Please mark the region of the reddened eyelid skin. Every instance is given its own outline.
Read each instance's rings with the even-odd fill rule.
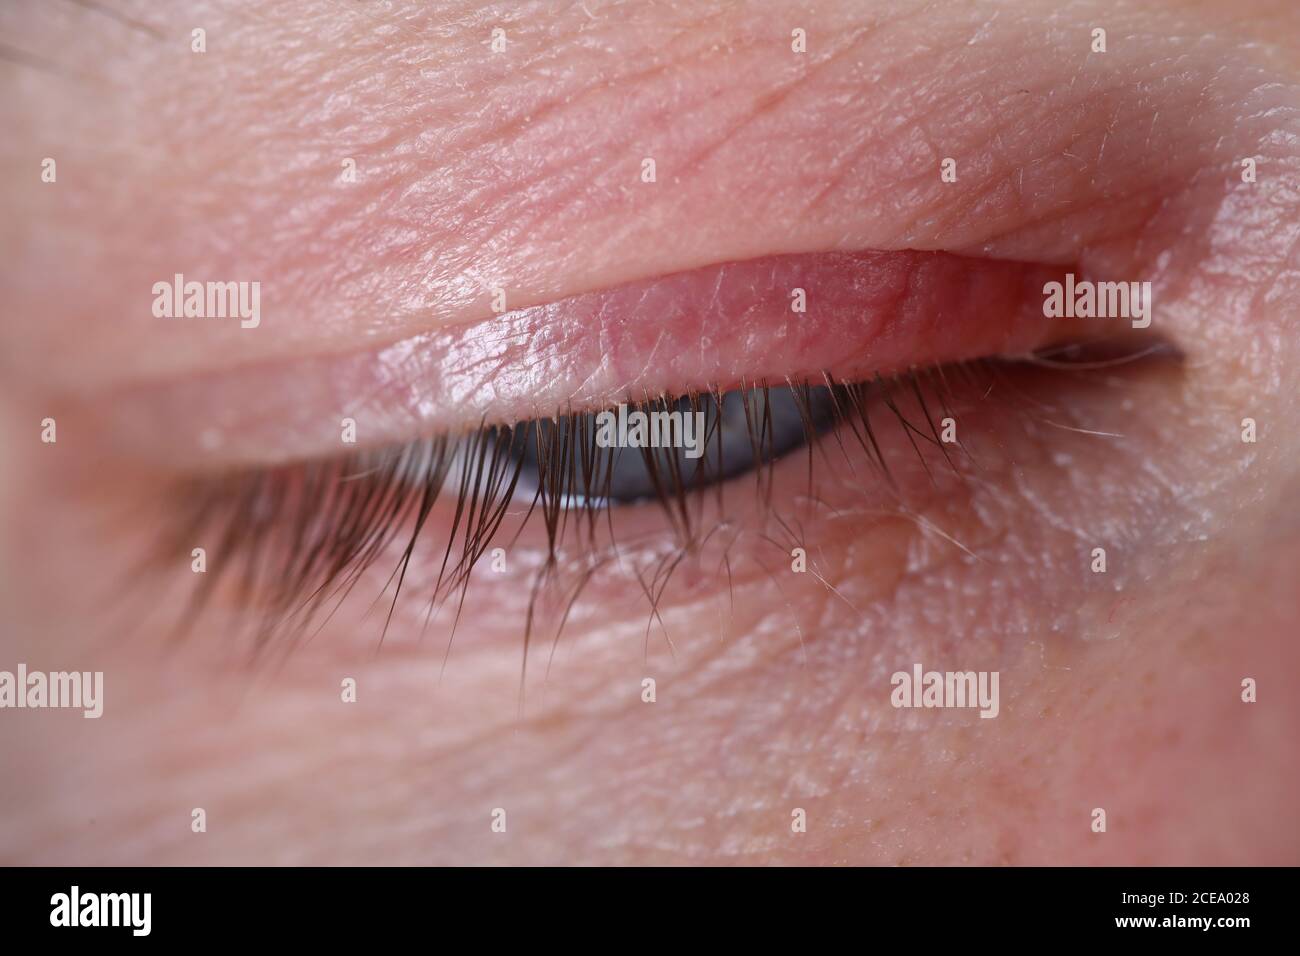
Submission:
[[[102,385],[308,354],[337,354],[489,317],[494,287],[506,290],[511,309],[718,262],[833,249],[932,249],[1063,264],[1104,255],[1116,278],[1135,279],[1187,228],[1192,185],[1204,210],[1232,191],[1231,163],[1255,155],[1264,169],[1282,146],[1288,88],[1263,68],[1223,70],[1224,62],[1266,63],[1265,47],[1235,48],[1231,31],[1192,34],[1179,11],[1111,11],[1106,27],[1125,40],[1099,56],[1053,4],[962,3],[940,17],[891,15],[912,5],[834,0],[807,11],[808,53],[796,54],[768,3],[619,4],[588,17],[578,3],[512,9],[508,53],[488,51],[474,6],[399,3],[400,16],[321,0],[300,11],[248,18],[235,3],[210,5],[207,30],[230,39],[215,57],[160,46],[146,62],[115,58],[110,69],[132,96],[87,96],[83,88],[52,83],[39,97],[10,97],[4,123],[26,162],[36,143],[57,143],[64,173],[56,187],[14,177],[8,306],[15,315],[75,315],[75,339],[64,323],[16,322],[0,330],[16,373],[40,367],[42,382]],[[200,282],[262,282],[260,324],[176,322],[151,315],[151,287],[178,274]],[[77,49],[52,17],[29,16],[32,50]],[[160,26],[184,34],[186,13],[150,7]],[[356,160],[357,181],[341,181],[344,159]],[[655,182],[640,179],[646,158],[657,162]],[[71,237],[113,235],[111,244]],[[266,69],[285,50],[285,68]]]
[[[117,393],[92,432],[110,437],[115,451],[197,469],[308,458],[405,441],[424,434],[552,415],[557,407],[588,411],[627,399],[763,381],[820,381],[824,372],[844,381],[962,359],[1023,354],[1065,336],[1071,324],[1043,316],[1043,286],[1063,274],[1055,267],[910,251],[789,255],[718,265],[509,313],[468,327],[431,332],[369,353],[266,365]]]

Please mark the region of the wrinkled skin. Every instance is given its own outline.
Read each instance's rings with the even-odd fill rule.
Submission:
[[[76,6],[22,1],[0,12],[7,41],[37,59],[3,63],[4,249],[0,666],[105,671],[105,714],[0,710],[0,860],[12,863],[903,863],[1272,864],[1300,862],[1296,816],[1300,442],[1295,432],[1300,154],[1300,11],[1288,0],[1203,4],[825,2],[794,14],[778,3],[199,3],[183,14],[117,1],[149,31]],[[1032,374],[1019,385],[1038,405],[969,402],[959,425],[983,453],[979,468],[929,479],[893,435],[908,512],[842,460],[817,471],[818,515],[802,513],[803,459],[774,469],[774,500],[803,521],[815,574],[793,575],[787,550],[763,543],[751,485],[726,489],[742,537],[729,582],[714,551],[676,571],[653,620],[634,577],[607,574],[582,595],[551,657],[554,619],[532,646],[520,714],[522,621],[542,542],[531,528],[509,549],[509,572],[476,574],[449,655],[450,613],[422,632],[423,600],[400,605],[377,654],[382,614],[364,617],[390,561],[306,645],[250,662],[237,595],[223,590],[178,644],[168,640],[191,574],[188,562],[122,575],[174,519],[159,497],[178,472],[257,460],[339,454],[337,421],[365,391],[370,434],[398,441],[488,415],[511,421],[573,397],[598,405],[629,391],[708,385],[729,356],[697,350],[699,327],[664,324],[679,359],[668,382],[649,333],[610,360],[576,334],[492,344],[491,292],[503,287],[513,311],[702,267],[788,253],[910,249],[1023,261],[1156,285],[1155,330],[1182,352],[1181,362],[1140,362],[1109,375]],[[155,319],[148,289],[174,273],[263,281],[263,325]],[[916,663],[939,669],[1000,671],[1000,715],[890,707],[890,674]],[[716,314],[715,340],[748,340],[749,376],[809,374],[741,315]],[[648,506],[620,516],[631,564],[668,548],[664,521]],[[444,503],[432,517],[408,589],[429,585],[451,517]],[[410,366],[373,356],[421,349],[438,335],[414,402]],[[235,434],[195,458],[193,439],[218,422]],[[57,183],[39,181],[42,157],[58,159]],[[47,414],[59,421],[57,444],[38,440]],[[1090,53],[1092,28],[1107,29],[1108,51]],[[792,28],[807,30],[808,53],[791,53]],[[356,158],[358,182],[338,182],[345,157]],[[956,159],[957,183],[940,181],[942,157]],[[189,51],[194,26],[206,29],[207,53]],[[1107,548],[1106,573],[1089,569],[1095,546]],[[344,677],[356,678],[357,703],[339,699]],[[1257,182],[1241,182],[1243,157],[1256,158]],[[1243,678],[1258,681],[1258,702],[1241,701]],[[491,832],[493,808],[508,811],[507,832]],[[792,809],[807,811],[807,833],[791,832]],[[656,183],[639,178],[645,156],[657,160]],[[490,50],[492,27],[506,29],[506,51]]]

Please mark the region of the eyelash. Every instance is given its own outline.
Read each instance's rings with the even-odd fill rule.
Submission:
[[[178,554],[189,555],[196,542],[212,542],[213,567],[197,581],[183,616],[181,631],[200,616],[220,584],[232,575],[239,608],[257,611],[254,647],[260,651],[279,635],[294,643],[317,621],[327,620],[371,567],[392,550],[402,528],[409,528],[396,565],[376,603],[393,588],[380,642],[386,633],[419,541],[438,502],[451,493],[454,503],[433,594],[426,595],[431,610],[457,595],[457,618],[474,568],[497,540],[512,505],[527,503],[513,541],[539,519],[547,537],[542,579],[553,575],[561,546],[572,536],[595,569],[602,561],[598,540],[607,528],[609,550],[616,549],[613,513],[623,509],[608,496],[608,485],[615,454],[639,453],[652,483],[650,502],[659,506],[679,554],[689,552],[709,537],[698,521],[700,503],[711,493],[722,511],[724,490],[745,481],[745,473],[717,482],[718,402],[743,402],[757,497],[764,515],[771,510],[772,470],[783,454],[770,454],[772,385],[759,383],[727,393],[699,390],[679,398],[647,397],[626,403],[629,411],[701,410],[704,418],[705,452],[688,475],[670,450],[602,448],[592,440],[595,413],[560,411],[552,418],[507,426],[485,424],[462,436],[434,435],[394,448],[371,450],[301,464],[183,481],[172,489],[169,512],[179,516],[150,562],[174,568]],[[896,491],[897,485],[881,445],[878,418],[901,428],[924,466],[923,445],[937,448],[955,472],[954,453],[942,444],[933,411],[951,415],[952,379],[975,382],[991,363],[982,361],[845,384],[823,374],[820,381],[789,382],[779,387],[794,399],[807,453],[807,481],[811,495],[816,462],[848,464],[847,442],[854,442],[871,462],[877,479]],[[524,435],[537,450],[536,488],[521,501]],[[898,395],[910,396],[924,421],[913,421],[900,405]],[[813,409],[819,395],[831,410],[828,429]],[[823,442],[832,435],[844,455],[827,454]]]
[[[538,455],[537,482],[512,542],[540,518],[545,534],[545,557],[534,580],[523,630],[525,653],[535,624],[534,609],[547,584],[558,587],[561,545],[577,539],[578,583],[566,584],[561,629],[589,577],[611,560],[622,561],[612,515],[624,510],[600,492],[613,455],[630,449],[601,448],[590,439],[594,413],[561,410],[551,419],[504,425],[486,423],[464,435],[437,434],[407,444],[286,466],[184,480],[171,488],[169,513],[177,517],[146,563],[170,569],[199,542],[212,542],[213,568],[198,578],[177,630],[178,637],[200,617],[220,584],[233,576],[237,609],[255,623],[253,647],[259,655],[278,637],[291,649],[316,621],[323,626],[372,567],[391,551],[403,529],[408,528],[400,557],[371,608],[393,591],[379,640],[385,637],[417,547],[438,502],[448,491],[455,496],[448,530],[424,620],[453,597],[459,622],[473,570],[497,540],[521,488],[521,436],[531,432]],[[895,445],[913,456],[925,481],[936,487],[940,467],[964,484],[979,466],[964,441],[944,441],[936,420],[957,419],[952,408],[986,401],[996,386],[1012,414],[1031,419],[1044,407],[1021,391],[1011,372],[1028,367],[1048,375],[1086,374],[1148,359],[1179,358],[1177,351],[1157,337],[1106,336],[1068,343],[1016,359],[988,358],[910,371],[864,382],[838,382],[825,372],[817,379],[784,383],[797,406],[807,455],[807,498],[813,501],[816,463],[857,474],[851,455],[855,445],[891,506],[906,512],[910,482],[899,482],[890,463]],[[724,519],[724,490],[743,483],[745,474],[710,483],[707,450],[700,460],[706,472],[689,480],[661,450],[641,449],[657,503],[674,546],[649,583],[636,572],[654,620],[665,584],[682,558],[700,548],[723,524],[703,527],[701,505],[711,496]],[[759,523],[772,518],[790,542],[803,547],[803,527],[772,513],[773,470],[779,455],[764,454],[772,388],[764,382],[740,387],[752,457]],[[653,412],[680,407],[706,411],[705,435],[710,435],[723,393],[715,389],[627,402],[630,409]],[[830,427],[822,428],[811,410],[814,389],[829,397]],[[888,443],[884,429],[893,426],[907,441]],[[731,560],[723,556],[730,588]]]

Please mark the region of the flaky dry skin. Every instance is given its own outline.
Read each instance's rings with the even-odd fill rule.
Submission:
[[[120,3],[161,35],[70,5],[7,5],[4,31],[39,64],[3,62],[5,274],[0,666],[105,671],[105,713],[0,710],[0,861],[24,863],[1295,863],[1298,707],[1296,345],[1300,13],[1291,2],[1177,3],[823,3],[794,15],[780,3],[585,3],[572,4],[222,3],[179,14]],[[449,655],[450,613],[420,632],[440,545],[429,539],[378,655],[382,611],[362,618],[388,572],[378,570],[313,640],[274,662],[247,667],[234,596],[224,592],[178,647],[166,642],[191,568],[123,573],[170,525],[161,501],[178,435],[157,433],[162,462],[139,447],[145,405],[202,376],[204,401],[175,402],[164,428],[200,435],[229,401],[249,428],[337,438],[333,360],[396,348],[411,335],[446,333],[443,363],[423,372],[456,386],[413,395],[391,363],[359,359],[394,421],[432,429],[467,401],[467,382],[494,395],[500,418],[524,415],[557,366],[529,366],[537,351],[481,351],[494,286],[518,309],[721,262],[831,250],[940,249],[1155,283],[1156,330],[1183,350],[1182,364],[1142,363],[1110,375],[1034,375],[958,417],[980,460],[930,486],[917,464],[899,466],[912,511],[903,516],[863,468],[823,467],[811,507],[802,458],[781,462],[772,476],[777,507],[805,522],[812,574],[792,574],[787,546],[764,542],[748,487],[727,489],[739,527],[730,587],[716,550],[675,574],[652,621],[634,576],[606,575],[576,606],[550,663],[553,619],[530,653],[524,714],[518,715],[523,614],[542,542],[526,530],[501,574],[477,574]],[[149,311],[151,284],[174,274],[263,281],[264,323],[158,321]],[[934,669],[1000,671],[1000,715],[890,707],[890,675],[917,662]],[[562,351],[567,374],[602,383],[591,402],[709,375],[676,352],[675,382],[656,382],[655,335],[608,362],[600,349]],[[668,547],[654,515],[639,508],[624,520],[631,566]],[[757,331],[753,354],[777,365],[784,352]],[[701,329],[671,322],[662,334],[678,344]],[[58,444],[38,440],[45,416],[58,416]],[[58,158],[58,182],[40,182],[44,156]],[[207,53],[190,53],[191,28],[206,29]],[[791,53],[792,28],[807,30],[808,54]],[[1092,28],[1107,29],[1107,52],[1090,53]],[[941,158],[956,159],[958,182],[939,179]],[[640,181],[642,158],[656,158],[657,182]],[[1242,703],[1242,679],[1258,681],[1258,702]],[[807,833],[791,832],[792,809],[807,811]],[[1108,551],[1104,575],[1089,570],[1097,546]],[[192,809],[206,810],[207,832],[191,832]],[[1241,182],[1244,157],[1256,159],[1257,182]],[[346,677],[357,680],[357,702],[339,699]],[[338,182],[349,156],[359,180]]]

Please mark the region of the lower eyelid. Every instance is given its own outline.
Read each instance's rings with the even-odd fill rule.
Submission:
[[[1074,548],[1076,539],[1039,508],[1049,499],[1073,513],[1089,506],[1056,462],[1109,444],[1097,435],[1130,428],[1106,423],[1130,393],[1116,382],[1143,379],[1155,367],[1178,368],[1179,355],[1158,340],[1124,334],[1055,351],[1043,360],[960,363],[874,384],[866,424],[847,415],[806,449],[694,494],[614,509],[554,507],[504,497],[509,479],[497,473],[497,495],[460,502],[451,470],[440,498],[428,503],[419,481],[404,482],[371,470],[394,456],[362,456],[247,475],[232,482],[201,482],[179,498],[171,532],[159,543],[158,556],[173,571],[198,541],[207,547],[215,570],[200,582],[207,606],[235,616],[226,634],[241,646],[251,639],[262,653],[288,653],[327,622],[345,649],[406,646],[416,653],[430,630],[445,641],[454,622],[476,622],[471,630],[497,633],[516,650],[525,633],[552,641],[572,623],[639,616],[643,630],[669,610],[701,601],[759,605],[829,599],[843,610],[849,606],[835,581],[848,584],[858,616],[912,579],[968,579],[979,567],[1015,567],[1027,557],[1009,549],[1008,533],[1033,512],[1050,537],[1016,547]],[[953,419],[958,443],[939,445],[915,394],[919,387],[934,429]],[[1020,572],[1059,584],[1060,553]],[[1105,470],[1116,474],[1142,467],[1122,442]],[[226,500],[206,524],[192,520],[204,494]],[[428,441],[407,447],[405,464],[423,461],[433,448]],[[809,574],[789,579],[795,548],[803,548]],[[366,561],[337,559],[348,542]],[[1104,413],[1075,421],[1075,410],[1095,406]],[[473,575],[461,574],[468,539]],[[892,409],[879,390],[892,383]],[[976,574],[962,587],[987,587]],[[1052,396],[1059,388],[1069,396],[1061,407]],[[710,617],[733,613],[711,604]]]
[[[788,565],[793,547],[820,548],[822,567],[842,525],[852,540],[864,534],[892,556],[881,586],[916,561],[897,549],[917,533],[916,517],[931,499],[955,494],[974,475],[991,480],[984,447],[974,460],[959,441],[945,448],[940,417],[959,420],[967,430],[973,414],[993,421],[1008,409],[994,413],[983,390],[999,384],[1007,369],[975,366],[928,371],[892,382],[891,392],[872,395],[865,422],[843,414],[835,432],[823,435],[808,449],[682,499],[672,493],[653,503],[626,508],[531,505],[502,498],[513,476],[484,464],[497,492],[457,502],[457,480],[450,471],[440,499],[431,506],[417,483],[403,487],[391,456],[380,473],[359,472],[356,463],[314,465],[315,470],[260,473],[224,489],[227,513],[213,512],[205,522],[196,515],[201,499],[190,494],[182,509],[191,519],[182,521],[168,548],[172,560],[202,539],[220,559],[221,572],[202,581],[204,589],[230,588],[265,640],[286,629],[277,618],[323,594],[315,613],[290,622],[304,627],[350,587],[385,614],[400,579],[403,601],[414,605],[397,615],[404,628],[419,618],[440,586],[439,599],[457,605],[466,565],[459,565],[468,547],[479,586],[493,588],[494,561],[503,554],[517,574],[526,567],[561,579],[559,570],[624,568],[588,588],[588,595],[624,593],[621,599],[649,599],[686,554],[695,570],[675,579],[673,599],[717,586],[729,548],[741,547],[751,560],[726,568],[731,586],[764,568]],[[403,458],[412,475],[427,474],[435,450],[428,446]],[[628,562],[643,565],[643,578],[625,574]],[[344,561],[348,541],[356,554]],[[370,632],[376,640],[383,631],[378,624]],[[817,528],[817,545],[805,540]]]

